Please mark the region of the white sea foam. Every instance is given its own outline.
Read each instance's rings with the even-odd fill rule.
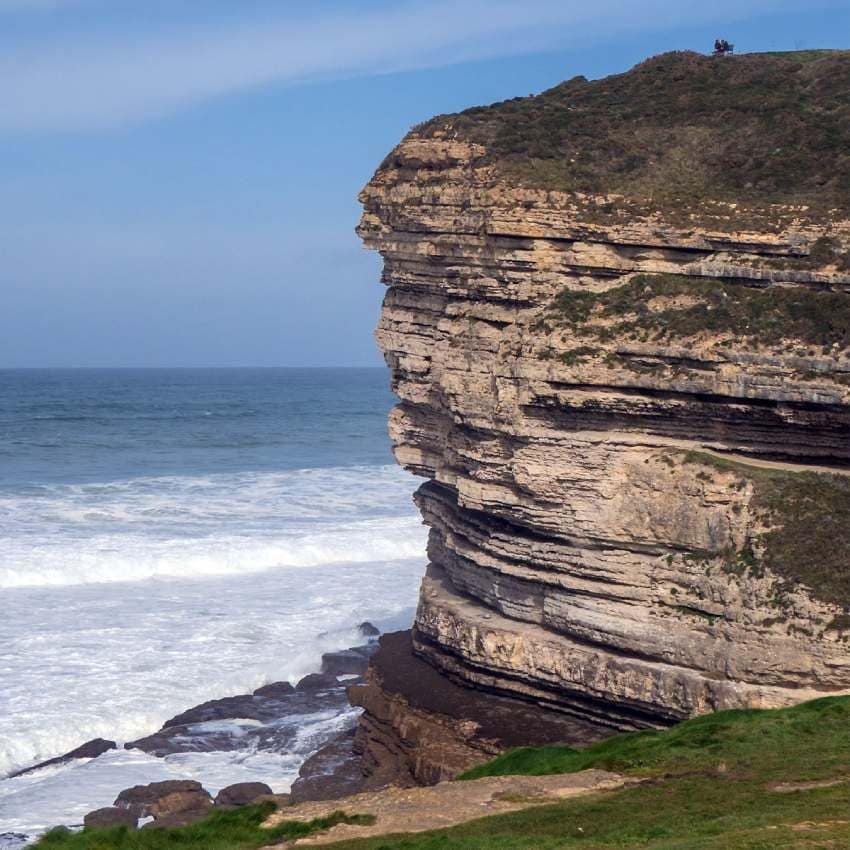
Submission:
[[[412,608],[422,570],[422,560],[321,565],[308,572],[284,570],[259,573],[251,580],[230,577],[195,581],[148,582],[142,586],[106,585],[7,591],[6,617],[0,622],[4,690],[0,695],[0,774],[61,754],[95,736],[128,741],[156,730],[168,718],[207,699],[250,691],[267,682],[287,679],[293,682],[317,668],[322,652],[358,641],[357,635],[343,628],[366,619],[379,620]],[[336,634],[318,638],[319,630],[336,630]]]
[[[322,651],[352,644],[361,638],[349,626],[368,618],[384,629],[409,624],[422,568],[421,558],[360,564],[325,564],[310,570],[306,588],[303,571],[278,570],[242,577],[120,585],[22,589],[4,593],[14,601],[8,618],[0,622],[4,691],[0,696],[0,773],[60,754],[95,736],[117,739],[120,744],[158,729],[167,718],[204,700],[251,690],[267,682],[287,679],[292,682],[318,667]],[[292,752],[281,754],[247,752],[182,754],[156,760],[111,753],[91,761],[83,772],[76,763],[0,782],[0,832],[38,830],[57,823],[75,824],[87,810],[110,803],[119,790],[138,782],[178,776],[201,779],[206,787],[259,778],[285,791],[315,741],[341,721],[338,715],[307,717]]]
[[[23,552],[19,541],[13,541],[0,556],[0,588],[74,585],[78,584],[137,581],[159,577],[212,576],[255,572],[282,567],[311,567],[340,561],[369,562],[387,558],[416,557],[423,552],[423,534],[417,517],[398,517],[337,524],[311,533],[236,535],[226,533],[195,538],[152,540],[141,535],[129,534],[93,536],[82,547],[77,541],[29,546]]]
[[[43,486],[24,493],[0,494],[0,588],[135,581],[158,577],[208,576],[255,572],[285,566],[309,567],[342,560],[362,562],[421,555],[423,535],[409,502],[410,478],[394,467],[302,470],[282,473],[246,473],[200,477],[147,478],[104,484]]]
[[[114,750],[94,760],[75,762],[62,767],[46,769],[31,775],[0,783],[0,832],[22,833],[32,836],[61,821],[70,826],[80,825],[85,814],[95,808],[111,805],[121,788],[169,779],[197,779],[213,794],[231,782],[258,781],[268,783],[275,793],[286,793],[296,775],[305,753],[232,752],[190,753],[160,758],[150,756],[137,750]]]
[[[156,731],[167,718],[208,699],[247,692],[269,681],[295,680],[317,668],[322,652],[358,641],[353,625],[364,620],[399,626],[409,622],[425,560],[425,535],[409,499],[415,482],[391,467],[143,479],[105,484],[39,487],[0,495],[0,607],[0,775],[67,751],[96,736],[125,741]],[[109,803],[122,787],[174,776],[196,776],[209,788],[245,779],[261,779],[284,791],[319,734],[342,720],[337,717],[307,719],[293,753],[195,753],[156,759],[135,752],[111,752],[97,759],[0,781],[0,831],[29,831],[60,822],[77,824],[86,810]]]

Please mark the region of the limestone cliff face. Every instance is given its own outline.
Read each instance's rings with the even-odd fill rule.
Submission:
[[[389,428],[399,463],[427,479],[415,497],[430,530],[429,559],[414,629],[415,652],[454,679],[623,729],[651,726],[722,708],[781,706],[821,695],[850,691],[850,616],[850,327],[850,213],[839,204],[816,216],[804,205],[748,205],[702,197],[698,205],[634,205],[620,193],[592,194],[525,184],[500,167],[487,145],[465,137],[449,121],[413,132],[390,154],[362,193],[361,239],[382,255],[387,292],[377,333],[399,400]]]

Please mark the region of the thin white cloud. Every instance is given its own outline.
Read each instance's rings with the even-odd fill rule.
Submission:
[[[98,128],[159,115],[205,99],[271,84],[289,85],[321,79],[434,67],[479,58],[591,43],[631,30],[653,30],[674,24],[725,21],[755,13],[805,4],[799,0],[720,0],[686,12],[682,0],[597,0],[593,4],[583,0],[420,0],[379,6],[365,1],[359,14],[314,13],[309,17],[278,13],[274,19],[227,26],[213,24],[165,34],[80,36],[14,50],[0,57],[0,131],[18,131]],[[52,0],[0,0],[0,7],[45,4]]]

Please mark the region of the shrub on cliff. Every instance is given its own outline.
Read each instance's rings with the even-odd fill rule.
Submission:
[[[774,346],[792,342],[832,352],[850,349],[850,299],[843,293],[793,287],[757,288],[718,279],[661,274],[640,274],[622,285],[602,292],[565,289],[555,299],[549,320],[569,325],[576,335],[601,339],[652,340],[673,341],[709,334],[736,340],[746,340],[755,346]]]

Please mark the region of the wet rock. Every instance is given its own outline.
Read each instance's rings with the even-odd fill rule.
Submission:
[[[211,803],[210,795],[203,788],[199,782],[192,780],[167,780],[143,785],[139,785],[123,790],[115,800],[114,806],[130,810],[138,817],[157,816],[153,809],[159,801],[174,795],[189,795],[198,801],[198,806],[201,806],[200,799],[205,796],[208,803],[207,809]],[[158,805],[157,810],[162,815],[181,810],[179,801],[176,800],[162,807]]]
[[[281,699],[293,693],[295,689],[288,681],[272,683],[263,686],[253,691],[253,696],[260,696],[268,698]]]
[[[230,809],[253,804],[260,798],[273,793],[271,787],[262,782],[244,782],[230,785],[220,790],[215,799],[215,806],[219,808]]]
[[[312,715],[331,716],[348,711],[350,707],[345,688],[363,679],[358,678],[352,683],[351,676],[361,677],[378,645],[371,637],[378,631],[369,622],[360,625],[361,633],[370,642],[335,653],[328,653],[328,664],[335,664],[336,675],[329,669],[306,676],[294,687],[288,682],[273,682],[258,688],[254,692],[205,702],[169,719],[158,732],[125,744],[126,749],[138,749],[160,758],[175,753],[249,751],[281,753],[309,753],[321,748],[340,729],[339,725],[317,725],[316,731],[305,737],[303,729]],[[139,817],[152,811],[152,803],[161,796],[178,791],[203,790],[198,783],[170,782],[126,789],[115,803],[124,808],[132,807]],[[184,820],[181,812],[163,812],[157,814],[155,825],[176,824],[175,819]],[[284,806],[289,798],[285,795],[273,795],[267,786],[261,784],[259,796]],[[326,755],[311,763],[323,765],[338,757]],[[219,807],[228,807],[237,803],[224,803],[224,788],[217,799]],[[353,725],[355,718],[349,714],[345,725]],[[341,683],[335,675],[350,677]]]
[[[355,729],[351,729],[337,736],[304,762],[290,792],[291,802],[298,803],[307,801],[337,799],[357,793],[362,790],[364,777],[361,767],[360,755],[354,751],[354,737]]]
[[[100,738],[96,738],[89,741],[63,755],[44,761],[32,766],[10,774],[8,778],[19,776],[46,767],[77,759],[87,759],[94,758],[108,751],[117,747],[116,742]]]
[[[139,749],[152,755],[163,756],[180,752],[221,752],[248,749],[266,752],[290,752],[305,716],[318,712],[343,711],[348,705],[343,686],[334,680],[333,685],[322,690],[306,690],[296,691],[287,683],[277,683],[258,689],[259,693],[206,703],[201,711],[191,710],[177,716],[192,721],[176,725],[171,723],[152,735],[124,744],[127,749]]]
[[[377,650],[377,643],[334,652],[323,653],[321,672],[331,676],[354,675],[363,675],[367,670],[370,656]]]
[[[163,729],[175,726],[182,726],[192,724],[239,717],[251,718],[255,717],[259,707],[253,695],[245,694],[208,701],[179,714],[166,721],[163,725]]]
[[[315,691],[338,687],[340,683],[335,676],[321,673],[314,673],[303,677],[297,684],[295,688],[298,692],[308,691],[306,692]]]
[[[377,637],[382,633],[370,621],[365,621],[358,625],[359,634],[369,638]]]
[[[0,847],[4,850],[21,850],[30,841],[31,837],[23,833],[11,832],[2,832],[0,835]]]
[[[119,826],[126,826],[132,829],[136,829],[138,824],[138,817],[131,809],[117,806],[111,806],[98,809],[88,813],[84,818],[84,827],[88,829],[101,828],[109,828]]]

